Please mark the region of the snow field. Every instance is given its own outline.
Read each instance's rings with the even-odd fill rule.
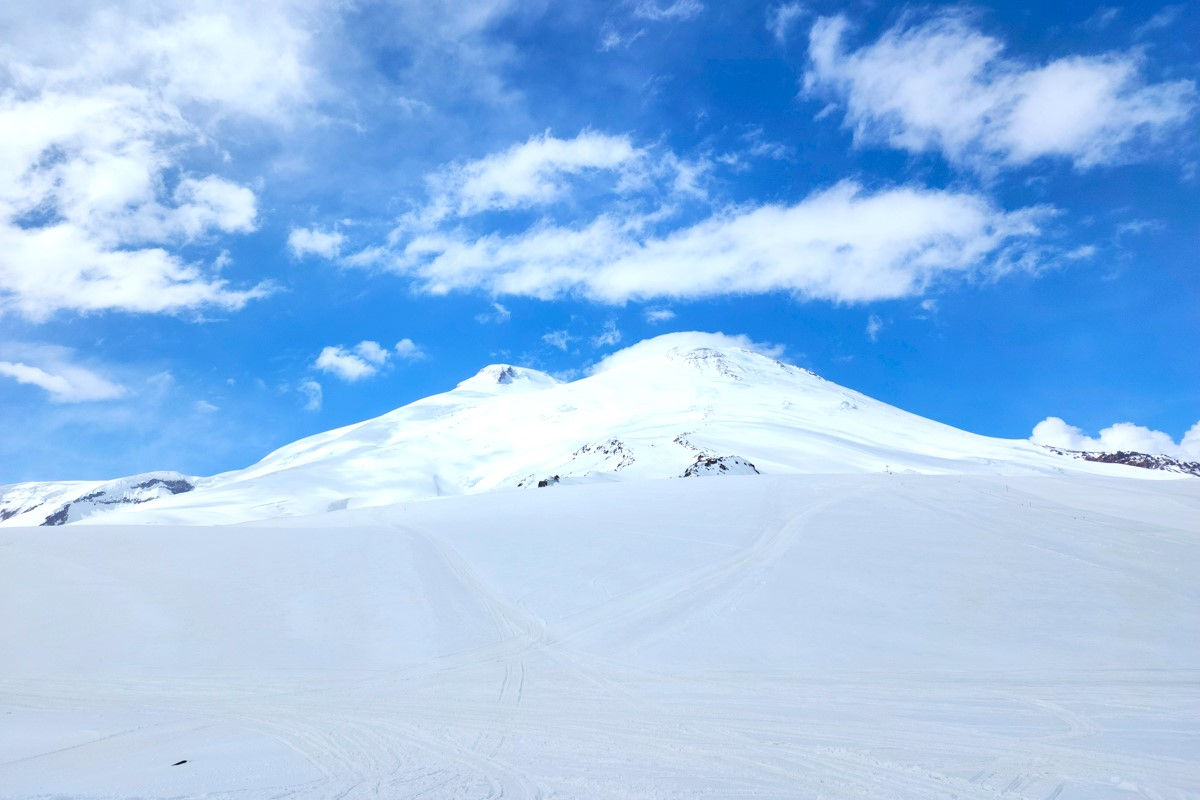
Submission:
[[[836,475],[623,482],[474,495],[227,527],[104,526],[0,530],[0,797],[589,798],[673,797],[974,798],[1192,798],[1200,796],[1200,601],[1200,483],[1087,477]]]

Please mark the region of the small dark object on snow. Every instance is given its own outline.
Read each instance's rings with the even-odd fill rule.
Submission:
[[[560,479],[559,475],[555,475],[550,478],[539,480],[537,486],[539,488],[545,488],[555,484],[559,483]]]
[[[182,765],[188,763],[188,759],[183,759],[171,765],[173,766],[177,766]]]

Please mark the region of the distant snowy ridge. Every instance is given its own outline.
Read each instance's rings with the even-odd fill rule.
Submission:
[[[117,507],[135,505],[194,490],[196,480],[170,470],[138,474],[109,481],[32,482],[0,487],[0,522],[16,525],[60,525],[79,520]]]
[[[846,474],[881,473],[1044,475],[1086,473],[1145,478],[1178,478],[1185,470],[1141,469],[1052,451],[1029,441],[980,436],[903,411],[764,354],[746,338],[706,333],[672,333],[644,341],[608,356],[585,378],[566,383],[538,370],[506,364],[489,365],[447,392],[418,400],[379,417],[302,439],[279,449],[247,468],[192,482],[196,490],[176,496],[165,490],[150,503],[83,501],[98,485],[75,486],[38,520],[27,515],[9,524],[38,524],[71,501],[62,521],[74,522],[88,514],[85,524],[148,523],[220,524],[385,505],[446,496],[596,482],[767,474]]]
[[[1147,469],[1190,475],[1200,477],[1200,462],[1183,460],[1170,456],[1158,454],[1150,454],[1128,451],[1105,452],[1068,450],[1050,446],[1045,447],[1056,454],[1097,463],[1119,464]]]

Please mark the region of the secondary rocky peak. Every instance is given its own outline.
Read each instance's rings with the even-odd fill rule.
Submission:
[[[507,364],[499,363],[486,366],[473,376],[458,384],[457,388],[478,391],[487,391],[505,387],[515,386],[537,387],[553,385],[559,383],[555,378],[539,370]]]
[[[517,375],[515,368],[509,365],[495,365],[487,368],[489,375],[494,375],[496,383],[503,384],[510,384],[516,379]]]
[[[736,362],[735,358],[730,358],[726,351],[710,347],[699,347],[688,350],[678,351],[671,355],[676,358],[703,372],[719,375],[739,381],[744,379],[744,371]]]
[[[1200,477],[1200,462],[1188,461],[1160,454],[1151,454],[1129,451],[1103,452],[1074,451],[1047,446],[1046,449],[1054,453],[1092,462],[1118,464]]]

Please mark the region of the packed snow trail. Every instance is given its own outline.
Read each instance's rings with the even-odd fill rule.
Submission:
[[[1200,588],[1200,482],[1108,479],[842,475],[650,481],[496,493],[230,527],[78,527],[0,531],[0,797],[577,798],[741,797],[1091,799],[1200,797]]]

